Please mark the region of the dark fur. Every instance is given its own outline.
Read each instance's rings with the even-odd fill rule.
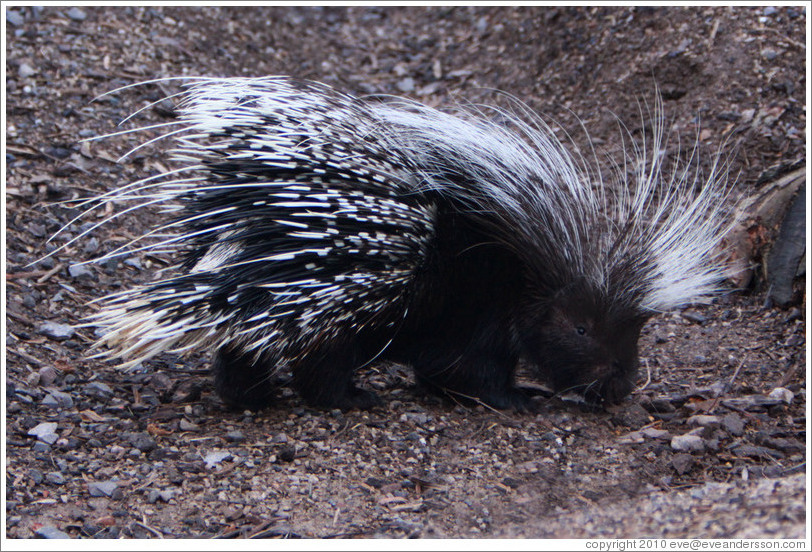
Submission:
[[[408,314],[393,332],[364,331],[338,342],[329,342],[305,354],[292,366],[294,387],[311,405],[332,408],[367,408],[379,403],[374,394],[356,386],[352,379],[357,368],[370,362],[388,360],[413,366],[420,382],[429,391],[482,402],[494,407],[524,409],[530,406],[530,396],[514,383],[515,374],[520,358],[527,360],[537,376],[559,391],[581,392],[590,403],[618,402],[632,390],[637,371],[637,341],[645,317],[623,308],[606,311],[599,294],[584,283],[574,284],[550,297],[533,286],[537,280],[515,254],[491,240],[481,225],[449,204],[438,214],[435,245],[416,279],[408,305]],[[275,362],[267,358],[254,365],[252,358],[221,350],[214,365],[217,392],[230,405],[256,409],[271,404],[268,376]]]

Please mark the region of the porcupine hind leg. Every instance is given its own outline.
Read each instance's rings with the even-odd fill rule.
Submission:
[[[350,345],[333,344],[310,353],[292,365],[293,377],[293,385],[305,401],[310,405],[323,408],[335,408],[346,410],[355,408],[367,409],[380,404],[380,400],[376,394],[356,386],[353,380],[354,371],[373,357],[374,353],[370,355],[366,354],[355,343]]]
[[[253,410],[258,410],[268,406],[274,401],[274,387],[271,383],[271,372],[275,363],[269,360],[257,362],[253,355],[242,354],[228,347],[223,347],[217,352],[212,365],[215,389],[220,397],[229,407]]]

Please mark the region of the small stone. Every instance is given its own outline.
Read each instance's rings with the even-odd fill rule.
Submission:
[[[245,440],[245,436],[241,431],[237,430],[233,430],[226,433],[225,437],[227,441],[234,442],[241,442]]]
[[[694,462],[694,458],[691,454],[683,453],[678,453],[673,456],[671,463],[675,470],[680,475],[687,473],[693,466]]]
[[[87,17],[86,13],[82,10],[76,7],[72,7],[64,13],[69,18],[75,21],[84,21]]]
[[[295,446],[289,446],[284,446],[280,448],[279,453],[279,459],[283,462],[291,462],[295,459],[296,451]]]
[[[185,419],[181,419],[179,423],[179,429],[182,431],[200,431],[200,426],[191,422],[190,422]]]
[[[645,439],[640,431],[634,431],[621,436],[620,436],[617,441],[620,444],[638,444],[644,442]]]
[[[50,445],[46,442],[42,441],[37,441],[32,447],[32,451],[36,453],[49,453],[51,449]]]
[[[53,339],[60,341],[69,339],[74,336],[75,331],[73,327],[69,325],[52,322],[45,322],[39,325],[37,330],[41,334]]]
[[[99,246],[99,242],[96,237],[92,237],[86,242],[83,248],[83,252],[89,255],[93,254],[98,250]]]
[[[705,448],[704,440],[699,436],[690,434],[674,436],[671,441],[671,448],[676,451],[689,452],[694,452],[703,451]]]
[[[117,482],[110,480],[110,481],[94,482],[88,483],[88,490],[90,495],[94,497],[112,497],[118,486]]]
[[[741,417],[734,413],[732,413],[723,417],[721,422],[724,429],[734,436],[743,436],[745,423]]]
[[[113,388],[102,382],[91,382],[84,386],[84,392],[88,397],[98,399],[108,399],[112,397],[114,393]]]
[[[64,532],[52,526],[43,526],[35,530],[35,533],[38,537],[46,539],[70,539],[71,537]]]
[[[16,27],[20,26],[24,23],[25,19],[21,13],[15,10],[6,10],[6,18],[7,22]]]
[[[781,387],[777,387],[772,390],[768,396],[773,399],[779,400],[787,404],[791,404],[794,398],[794,393],[786,388]]]
[[[761,51],[761,54],[766,60],[771,61],[775,60],[778,56],[779,55],[777,51],[773,49],[769,48],[765,48],[765,49]]]
[[[415,83],[414,79],[410,77],[406,77],[398,82],[396,86],[402,92],[406,93],[414,91],[415,87]]]
[[[74,406],[73,400],[70,394],[53,389],[49,391],[48,395],[43,399],[42,404],[47,407],[54,408],[68,409]]]
[[[700,325],[707,323],[707,318],[701,314],[694,312],[683,312],[682,315],[683,318],[693,323]]]
[[[135,433],[128,435],[128,442],[136,449],[141,452],[149,452],[157,447],[157,443],[149,434],[141,432],[142,433]]]
[[[52,366],[45,366],[38,371],[40,378],[39,383],[44,387],[49,387],[54,384],[57,378],[58,374],[57,370]]]
[[[640,430],[640,432],[644,437],[656,439],[661,439],[666,440],[672,437],[669,431],[661,429],[651,427]]]
[[[231,453],[224,451],[215,451],[208,453],[203,459],[207,469],[211,469],[224,460],[232,457]]]
[[[93,279],[95,275],[94,271],[88,266],[84,264],[75,264],[68,267],[68,272],[71,277],[75,279]]]
[[[695,415],[688,418],[686,422],[688,426],[693,427],[709,427],[714,428],[720,426],[721,422],[720,418],[718,416],[708,415]]]
[[[779,451],[765,447],[752,445],[742,445],[732,449],[732,452],[738,456],[745,456],[762,459],[776,458],[781,459],[785,457],[785,454]]]
[[[48,444],[53,444],[58,439],[58,435],[56,433],[57,423],[53,422],[47,422],[39,424],[28,431],[28,435],[35,436],[40,440]]]
[[[37,70],[27,63],[21,63],[18,70],[20,78],[27,78],[37,74]]]
[[[49,472],[45,475],[45,480],[49,483],[55,485],[61,485],[65,483],[66,479],[62,473],[57,471]]]
[[[143,266],[139,258],[135,257],[127,257],[123,262],[123,264],[139,270],[143,268]]]

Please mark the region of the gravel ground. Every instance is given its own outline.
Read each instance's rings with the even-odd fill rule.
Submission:
[[[87,356],[93,329],[69,327],[93,310],[90,300],[149,279],[168,261],[159,255],[135,255],[113,262],[76,268],[76,262],[97,256],[154,226],[159,214],[120,218],[57,255],[28,266],[55,246],[46,240],[76,213],[61,201],[99,193],[168,167],[158,147],[141,150],[121,164],[115,160],[145,137],[125,135],[90,143],[81,139],[112,132],[127,115],[173,90],[149,84],[90,100],[115,88],[157,77],[180,75],[243,76],[286,74],[318,80],[355,94],[386,93],[410,96],[431,105],[448,106],[459,100],[498,101],[490,90],[505,90],[552,119],[584,148],[583,124],[596,148],[619,148],[618,119],[640,136],[640,113],[659,88],[675,135],[667,155],[684,158],[698,137],[701,152],[729,151],[732,175],[738,175],[733,201],[753,195],[780,176],[805,164],[806,12],[802,7],[758,8],[466,8],[198,8],[10,7],[7,12],[6,241],[6,538],[337,537],[735,537],[800,538],[806,537],[806,275],[797,279],[795,299],[782,310],[766,301],[759,244],[770,240],[776,228],[756,222],[752,228],[754,272],[739,292],[651,320],[642,333],[641,354],[645,368],[639,387],[622,405],[607,412],[589,412],[561,399],[541,400],[538,413],[520,414],[454,404],[421,393],[407,367],[371,366],[360,377],[385,403],[369,411],[323,411],[308,408],[286,387],[277,407],[257,413],[228,411],[212,392],[205,350],[182,358],[164,354],[129,371]],[[137,124],[168,122],[170,111],[162,103],[143,112]],[[56,245],[79,231],[74,223]]]

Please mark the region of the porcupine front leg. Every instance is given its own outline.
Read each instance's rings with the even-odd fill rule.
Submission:
[[[492,321],[481,325],[471,333],[443,337],[423,343],[413,361],[413,365],[419,382],[431,391],[457,399],[478,401],[499,409],[528,410],[531,404],[530,396],[515,386],[514,380],[518,357],[511,345],[507,324]]]
[[[274,397],[274,388],[270,380],[273,368],[276,364],[270,358],[257,362],[253,355],[242,354],[228,347],[223,347],[217,352],[212,365],[215,389],[224,403],[233,408],[239,408],[253,410],[258,410],[271,405]]]
[[[430,390],[462,399],[467,398],[483,402],[496,408],[524,410],[530,407],[530,397],[515,386],[514,378],[519,356],[519,349],[512,336],[513,318],[521,300],[522,278],[517,268],[519,262],[512,253],[491,242],[475,228],[462,221],[453,219],[438,228],[440,246],[426,273],[433,284],[424,284],[425,297],[415,305],[414,313],[395,347],[403,361],[413,366],[420,382]]]

